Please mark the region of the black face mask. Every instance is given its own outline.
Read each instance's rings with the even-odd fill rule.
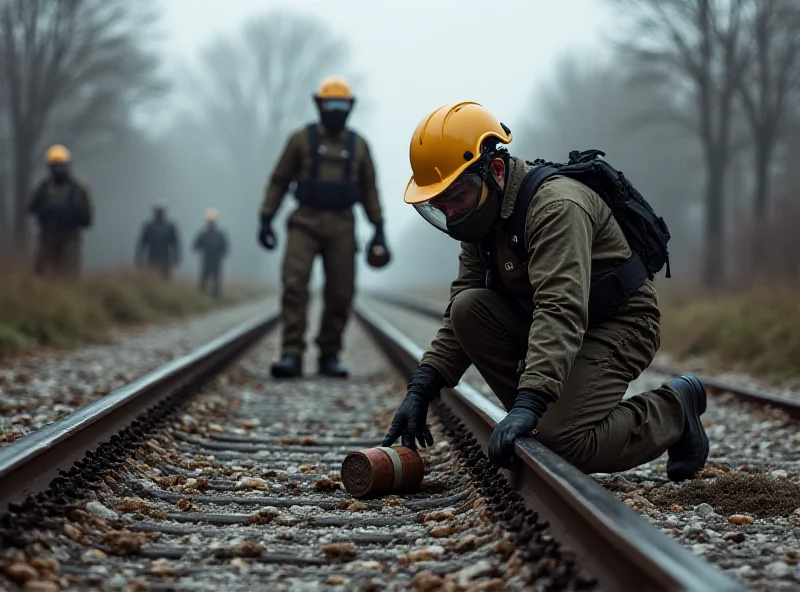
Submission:
[[[55,171],[51,172],[53,181],[57,184],[61,185],[67,182],[69,178],[69,173],[65,171]]]
[[[462,220],[454,224],[447,224],[447,232],[453,239],[470,243],[476,243],[482,241],[488,234],[500,216],[501,206],[501,199],[499,194],[494,190],[489,189],[489,194],[482,206],[478,208],[471,214]]]
[[[346,121],[349,115],[349,111],[334,110],[336,111],[323,111],[320,115],[322,123],[328,133],[332,135],[338,135],[345,127]]]

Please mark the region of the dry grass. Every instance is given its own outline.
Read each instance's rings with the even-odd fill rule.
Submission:
[[[178,280],[167,283],[145,273],[128,272],[91,275],[75,283],[57,282],[19,273],[5,274],[0,285],[0,356],[23,352],[37,346],[66,347],[85,342],[106,341],[111,330],[122,326],[137,326],[165,321],[252,299],[266,294],[265,288],[248,284],[227,284],[222,299],[215,300],[200,292],[194,283]]]
[[[702,356],[719,367],[745,371],[774,382],[800,376],[800,292],[797,288],[772,286],[755,288],[723,296],[675,300],[665,299],[662,303],[662,347],[677,357]]]
[[[678,359],[697,356],[705,359],[715,369],[744,371],[771,382],[800,378],[800,286],[763,285],[716,296],[703,295],[694,287],[660,286],[659,293],[662,312],[662,349]],[[442,302],[447,302],[448,287],[431,287],[409,291],[409,295]]]

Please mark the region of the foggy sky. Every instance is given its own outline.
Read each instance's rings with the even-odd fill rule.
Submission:
[[[163,12],[162,27],[168,68],[177,73],[193,62],[200,47],[218,35],[234,31],[248,18],[275,8],[291,9],[317,15],[350,41],[353,66],[362,74],[366,85],[352,89],[365,108],[356,107],[350,122],[368,141],[373,152],[389,244],[399,258],[408,224],[426,224],[401,198],[410,174],[407,148],[415,125],[431,110],[450,101],[475,100],[494,112],[511,130],[520,129],[532,119],[532,97],[539,81],[551,79],[557,58],[564,53],[581,53],[594,59],[611,53],[604,40],[613,35],[611,11],[599,0],[510,0],[491,10],[487,1],[457,0],[378,2],[363,0],[293,0],[289,2],[262,0],[160,0]],[[360,259],[359,284],[365,287],[386,279],[385,272],[369,270]],[[363,242],[369,238],[371,230],[359,205],[359,234]],[[253,214],[256,218],[261,195],[253,195]],[[293,200],[285,199],[282,212],[291,207]],[[160,114],[164,120],[170,120],[170,111]],[[269,171],[266,166],[263,174],[266,182]],[[487,43],[487,35],[491,35],[495,42]],[[159,127],[150,125],[150,131],[157,132]]]

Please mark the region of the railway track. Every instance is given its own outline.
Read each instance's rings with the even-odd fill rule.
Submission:
[[[665,475],[666,455],[632,470],[614,474],[594,474],[593,479],[641,514],[653,525],[740,581],[757,589],[776,590],[797,590],[800,577],[797,548],[800,541],[800,433],[796,418],[797,402],[789,392],[778,395],[727,381],[703,377],[709,386],[709,408],[703,419],[712,445],[706,468],[697,479],[681,484],[670,484]],[[383,297],[369,301],[377,312],[400,327],[418,343],[427,347],[441,323],[441,307],[419,299],[400,300]],[[627,396],[656,387],[679,372],[675,369],[652,365],[630,387]],[[480,375],[472,367],[462,379],[499,404]]]
[[[503,412],[466,384],[445,392],[430,417],[436,445],[421,451],[427,470],[420,492],[357,501],[343,489],[338,469],[348,451],[379,445],[420,353],[410,340],[369,308],[360,305],[346,344],[354,371],[348,381],[313,377],[273,383],[268,368],[277,353],[274,312],[242,325],[192,354],[164,366],[67,417],[0,448],[0,490],[5,513],[0,520],[5,588],[29,590],[335,590],[738,590],[744,588],[662,534],[586,476],[576,472],[534,441],[518,443],[519,468],[497,472],[481,453],[491,429]]]
[[[708,390],[718,393],[726,393],[740,398],[744,401],[777,409],[796,419],[800,419],[800,392],[793,397],[783,395],[746,385],[701,374],[697,374]],[[384,294],[375,294],[376,300],[411,310],[437,321],[441,320],[445,306],[426,299],[415,297],[400,297]],[[654,363],[647,369],[651,372],[662,375],[676,376],[686,371],[670,365],[658,363]]]

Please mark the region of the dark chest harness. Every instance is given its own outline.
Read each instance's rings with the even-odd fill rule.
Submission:
[[[361,200],[360,184],[353,180],[353,171],[356,142],[356,134],[348,129],[344,147],[337,153],[328,151],[328,147],[321,140],[317,124],[310,124],[307,129],[310,157],[309,179],[298,180],[295,195],[301,205],[322,210],[340,210],[350,208]],[[320,179],[320,169],[323,162],[333,164],[342,170],[342,180],[332,180]]]

